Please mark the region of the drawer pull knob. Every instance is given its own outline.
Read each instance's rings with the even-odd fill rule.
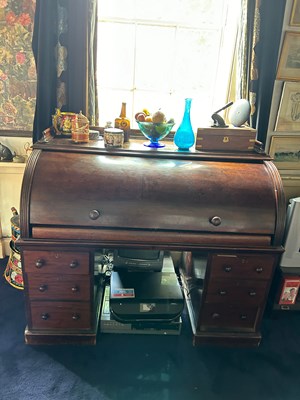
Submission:
[[[72,316],[72,319],[75,320],[79,320],[80,319],[80,315],[76,313],[75,312]]]
[[[219,319],[220,318],[220,314],[218,313],[213,313],[212,316],[213,319]]]
[[[247,319],[247,315],[245,314],[241,314],[240,317],[241,320],[246,320]]]
[[[91,210],[89,213],[89,216],[91,220],[95,220],[99,218],[100,217],[100,213],[99,211],[94,209],[95,210]]]
[[[71,266],[69,267],[73,269],[76,268],[79,264],[76,260],[72,260],[69,266]]]
[[[38,259],[35,264],[36,268],[42,268],[42,267],[44,264],[44,260],[40,259]]]
[[[225,290],[219,290],[219,294],[222,296],[227,295],[227,291]]]
[[[257,296],[255,295],[257,294],[256,291],[252,290],[254,291],[250,291],[249,294],[251,297]]]
[[[46,284],[42,284],[41,286],[40,284],[39,291],[41,292],[45,292],[47,289],[48,288]]]
[[[222,220],[221,219],[219,216],[215,216],[210,219],[210,223],[215,226],[217,226],[221,225]]]
[[[72,290],[73,293],[75,293],[79,291],[79,287],[77,286],[73,286],[71,290]]]
[[[257,273],[261,273],[263,271],[263,267],[257,267],[256,270]]]
[[[50,317],[48,313],[43,313],[41,316],[42,319],[44,320],[48,320]]]
[[[232,268],[231,266],[224,266],[224,271],[227,272],[231,272]]]

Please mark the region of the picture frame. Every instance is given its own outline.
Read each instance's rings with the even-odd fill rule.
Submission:
[[[300,32],[286,31],[284,37],[280,57],[278,66],[276,79],[281,80],[296,81],[300,81]]]
[[[290,18],[290,26],[300,27],[300,0],[294,0]]]
[[[300,135],[273,135],[271,138],[269,154],[272,157],[275,164],[279,169],[291,169],[295,170],[300,169]]]
[[[295,131],[300,132],[300,82],[285,82],[283,86],[277,117],[275,127],[275,131],[280,131],[284,132],[288,131],[293,132]]]

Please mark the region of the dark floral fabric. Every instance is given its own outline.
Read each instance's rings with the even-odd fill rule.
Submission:
[[[32,130],[36,96],[36,69],[31,46],[34,14],[35,10],[35,0],[0,0],[0,129],[11,130]]]

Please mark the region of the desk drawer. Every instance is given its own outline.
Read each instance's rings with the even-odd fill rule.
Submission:
[[[23,260],[26,273],[36,272],[43,273],[76,274],[89,274],[89,252],[74,252],[44,251],[40,250],[36,251],[32,251],[24,250],[23,255]]]
[[[231,331],[255,331],[255,328],[259,309],[256,307],[251,307],[229,306],[218,304],[205,304],[204,308],[202,311],[201,321],[201,325],[200,330],[209,330],[211,329]]]
[[[39,274],[27,274],[28,278],[28,290],[30,299],[35,299],[68,300],[73,300],[90,301],[90,290],[91,285],[89,276],[85,275],[76,275],[72,276],[68,275]]]
[[[208,303],[225,303],[249,305],[258,305],[263,303],[266,295],[266,291],[268,287],[268,282],[264,281],[254,280],[251,281],[247,280],[219,280],[217,279],[210,282],[208,286],[207,291],[205,302]]]
[[[272,275],[275,258],[273,255],[250,255],[238,254],[236,255],[218,254],[212,256],[211,269],[211,277],[214,278],[241,278],[253,280],[254,279],[270,279]]]
[[[88,330],[92,329],[92,315],[90,303],[70,302],[52,302],[44,301],[34,302],[30,302],[31,321],[28,322],[29,329],[45,330],[49,330],[53,329],[58,330]]]

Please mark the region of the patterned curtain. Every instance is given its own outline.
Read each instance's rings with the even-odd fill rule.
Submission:
[[[276,7],[273,0],[241,0],[243,9],[237,49],[237,74],[236,99],[244,98],[249,100],[251,107],[250,126],[257,129],[257,137],[259,141],[265,143],[267,133],[270,108],[272,99],[273,87],[276,75],[277,60],[281,35],[283,18],[285,9],[285,0],[276,0]]]
[[[32,45],[37,71],[37,94],[33,133],[33,143],[40,139],[44,130],[52,125],[52,116],[57,108],[66,111],[79,113],[80,111],[89,118],[90,124],[94,125],[98,124],[96,82],[96,58],[97,38],[96,34],[97,12],[97,0],[37,0]]]

